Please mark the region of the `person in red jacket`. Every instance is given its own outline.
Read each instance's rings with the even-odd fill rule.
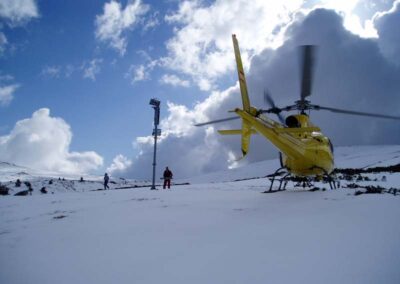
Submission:
[[[164,189],[165,189],[167,185],[169,190],[170,187],[171,180],[173,176],[173,175],[171,171],[170,171],[168,167],[167,166],[163,174],[164,181],[163,188]]]

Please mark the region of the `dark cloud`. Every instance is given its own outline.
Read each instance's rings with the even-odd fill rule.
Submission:
[[[266,107],[263,102],[263,89],[268,88],[279,106],[291,104],[299,98],[300,89],[299,44],[317,44],[318,48],[313,93],[310,98],[314,104],[361,111],[383,113],[400,116],[400,79],[400,69],[385,58],[380,51],[381,39],[364,39],[344,29],[342,17],[332,10],[317,9],[306,16],[297,14],[296,20],[287,30],[285,43],[276,50],[267,49],[252,59],[247,78],[252,104],[257,107]],[[171,135],[159,144],[159,167],[170,166],[180,178],[226,168],[228,164],[228,154],[231,150],[239,156],[240,150],[240,136],[232,137],[220,136],[206,128],[192,130],[185,136],[177,136]],[[380,119],[343,115],[326,112],[311,112],[311,118],[336,145],[385,144],[400,144],[400,122]],[[201,102],[204,106],[201,112],[196,107],[193,111],[194,117],[184,123],[192,123],[198,117],[213,119],[221,118],[227,111],[241,105],[240,96],[237,88],[232,88],[224,95],[212,95],[220,98],[212,102]],[[277,156],[277,150],[259,134],[252,137],[250,152],[243,162],[253,162]],[[146,145],[127,173],[133,177],[151,176],[152,149],[151,145]],[[394,32],[398,26],[394,20],[390,20],[398,9],[392,13],[387,14],[381,18],[380,28]],[[218,129],[237,129],[241,126],[239,120],[214,126]],[[399,50],[396,50],[396,55],[400,55]]]
[[[250,86],[256,93],[261,93],[263,88],[269,87],[279,105],[285,105],[299,98],[300,78],[299,58],[298,46],[304,44],[314,44],[318,45],[313,94],[310,98],[312,102],[326,106],[372,112],[400,115],[400,99],[398,95],[400,88],[399,74],[400,70],[384,58],[379,50],[378,41],[373,39],[364,39],[352,34],[343,28],[341,17],[334,12],[329,10],[319,9],[312,12],[305,18],[294,23],[286,34],[288,39],[282,47],[274,51],[266,50],[261,54],[253,59],[250,72],[248,77]],[[312,112],[311,117],[336,144],[342,145],[365,144],[391,144],[400,142],[399,121],[393,121],[336,114]]]
[[[393,5],[392,9],[388,12],[382,13],[374,19],[374,24],[378,32],[379,38],[379,46],[383,54],[391,61],[398,66],[400,66],[400,34],[399,30],[400,24],[400,1],[396,1]]]

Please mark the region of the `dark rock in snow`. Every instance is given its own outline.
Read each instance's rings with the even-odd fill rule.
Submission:
[[[9,193],[9,188],[3,185],[0,185],[0,195],[8,195]]]
[[[371,194],[381,194],[383,192],[384,188],[379,186],[366,186],[365,189],[366,187],[366,192],[364,193]]]
[[[62,219],[68,216],[64,215],[59,215],[52,218],[55,219]]]
[[[24,191],[20,191],[13,195],[16,196],[27,196],[29,194],[29,190],[22,190]]]

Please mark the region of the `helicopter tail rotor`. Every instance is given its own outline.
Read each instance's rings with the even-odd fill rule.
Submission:
[[[272,113],[277,115],[279,120],[283,125],[284,123],[284,118],[281,112],[282,112],[282,109],[276,106],[276,105],[269,91],[268,90],[264,90],[264,102],[269,108],[265,110],[260,110],[260,113]]]

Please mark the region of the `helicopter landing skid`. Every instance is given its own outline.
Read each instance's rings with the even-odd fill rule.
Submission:
[[[275,173],[270,176],[271,183],[269,189],[261,193],[272,193],[286,190],[286,187],[289,181],[296,182],[293,187],[312,188],[315,178],[307,177],[300,177],[294,176],[290,173],[286,167],[281,167],[275,171]],[[331,175],[324,171],[323,179],[329,183],[330,189],[336,189],[336,184],[334,180]],[[279,185],[278,189],[272,190],[275,180],[279,180]],[[281,178],[277,179],[277,177],[283,175],[281,174],[285,174]]]
[[[273,178],[270,178],[271,182],[270,189],[261,193],[272,193],[286,190],[286,187],[289,180],[288,178],[291,174],[288,171],[286,167],[282,167],[278,169],[270,176]],[[273,185],[275,180],[276,180],[276,177],[282,175],[280,174],[284,174],[284,176],[283,177],[279,179],[279,186],[277,190],[272,190]],[[283,188],[282,186],[283,184]]]

